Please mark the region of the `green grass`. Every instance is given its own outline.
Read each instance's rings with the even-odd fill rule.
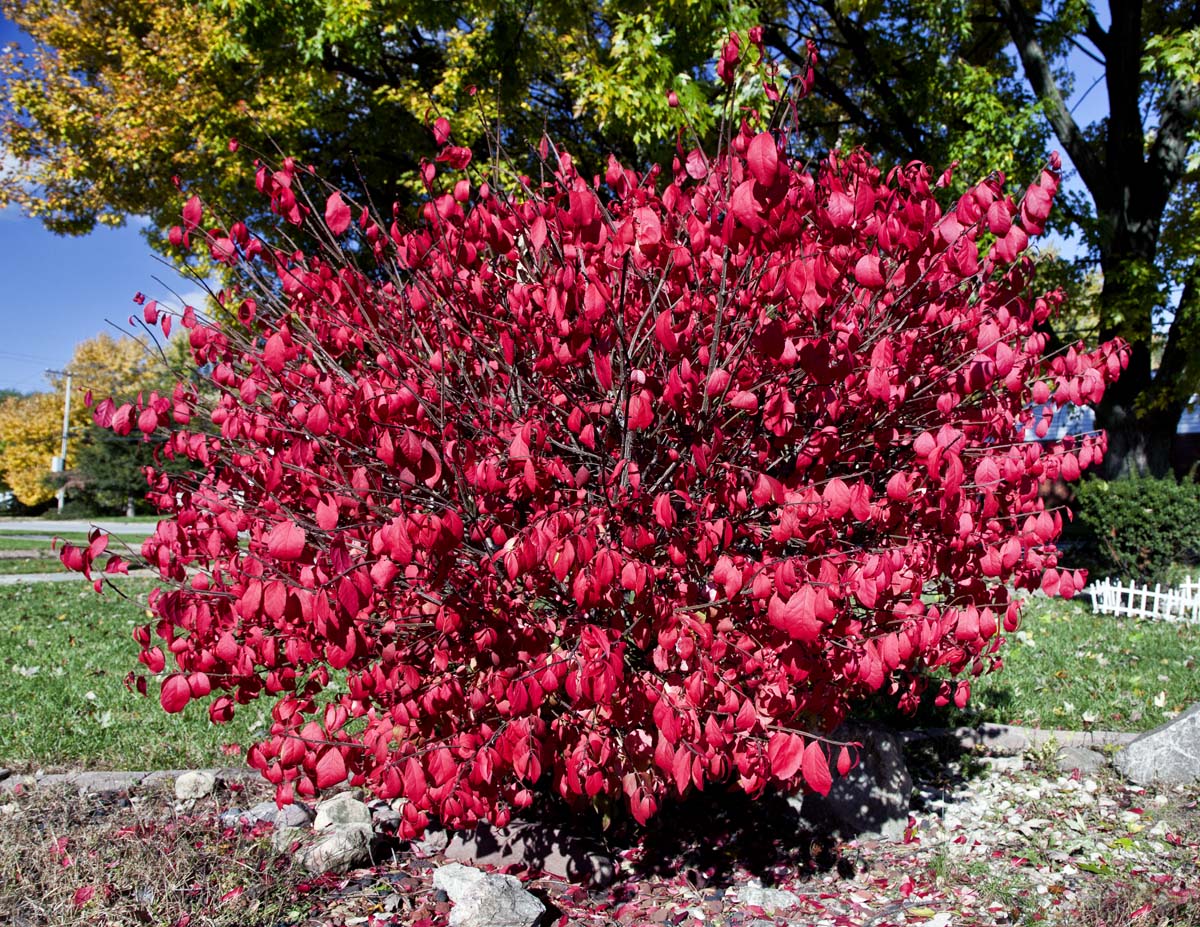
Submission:
[[[152,684],[150,698],[124,688],[125,673],[136,667],[137,647],[130,636],[134,626],[147,621],[143,599],[151,584],[144,581],[124,580],[122,587],[127,593],[140,595],[142,602],[122,599],[110,590],[100,597],[85,584],[26,584],[0,588],[0,764],[21,770],[81,765],[93,769],[143,769],[209,766],[237,762],[221,750],[222,745],[234,743],[246,746],[258,737],[249,734],[254,725],[270,724],[267,702],[245,706],[229,725],[211,726],[204,704],[193,702],[179,715],[166,715],[157,704],[157,687]]]
[[[1076,730],[1096,729],[1140,732],[1157,726],[1200,699],[1200,626],[1092,614],[1087,601],[1038,598],[1031,599],[1023,609],[1021,626],[1002,647],[1003,669],[975,680],[968,710],[955,713],[954,724],[987,721]]]
[[[0,558],[0,575],[64,572],[65,568],[56,556],[39,556],[34,557]]]

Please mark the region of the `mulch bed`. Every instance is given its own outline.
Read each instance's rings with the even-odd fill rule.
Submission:
[[[518,873],[551,910],[545,924],[764,927],[777,924],[850,927],[1052,924],[1092,927],[1132,923],[1149,927],[1200,927],[1200,792],[1196,788],[1148,790],[1123,783],[1106,770],[1092,776],[1053,769],[1050,752],[989,761],[967,753],[948,757],[931,747],[911,758],[917,805],[902,841],[837,841],[797,829],[777,806],[708,795],[662,813],[652,829],[624,840],[611,835],[609,850],[618,861],[617,879],[599,891],[534,872]],[[380,842],[374,868],[313,878],[271,847],[271,825],[222,827],[218,815],[232,806],[245,807],[270,795],[259,781],[237,782],[191,808],[175,802],[168,782],[84,796],[63,785],[23,790],[0,801],[0,922],[11,926],[164,924],[179,927],[361,925],[447,925],[451,906],[430,884],[441,857],[421,858],[408,844]]]

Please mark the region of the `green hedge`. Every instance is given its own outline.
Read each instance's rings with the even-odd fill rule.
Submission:
[[[1088,479],[1077,487],[1081,521],[1090,536],[1098,566],[1111,576],[1148,582],[1166,581],[1173,566],[1200,563],[1200,486],[1189,477],[1179,482],[1173,477],[1159,478],[1136,476],[1109,482],[1096,478]]]

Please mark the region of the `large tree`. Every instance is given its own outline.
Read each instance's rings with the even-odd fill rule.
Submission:
[[[1069,199],[1053,219],[1060,231],[1081,231],[1103,283],[1098,295],[1099,338],[1125,337],[1133,346],[1130,367],[1097,410],[1098,425],[1109,431],[1108,475],[1133,467],[1160,474],[1169,469],[1176,422],[1200,382],[1195,356],[1200,346],[1200,228],[1194,202],[1200,85],[1200,6],[1190,3],[1113,0],[1106,10],[1087,2],[1019,0],[903,0],[849,4],[835,0],[794,0],[763,4],[770,43],[784,56],[795,56],[806,39],[815,39],[825,59],[815,88],[827,107],[827,124],[813,127],[815,143],[854,139],[895,160],[913,158],[940,163],[960,157],[969,173],[993,167],[1027,169],[1048,128],[1074,165],[1084,194]],[[1073,54],[1094,61],[1109,104],[1101,119],[1081,126],[1068,103],[1078,80],[1070,68]]]
[[[749,5],[718,0],[662,4],[651,13],[631,0],[387,0],[368,4],[343,0],[0,0],[0,10],[29,34],[29,42],[0,58],[0,146],[8,151],[9,176],[0,179],[0,201],[14,201],[58,232],[82,234],[99,223],[118,224],[131,214],[148,215],[158,236],[178,219],[177,182],[191,185],[232,214],[243,215],[259,207],[248,152],[296,156],[336,184],[365,189],[382,207],[420,195],[419,161],[436,153],[429,127],[435,117],[455,114],[456,140],[485,157],[497,136],[518,161],[542,132],[597,165],[610,149],[636,159],[660,154],[683,117],[666,103],[671,88],[703,125],[711,123],[704,70],[727,27],[753,23]]]

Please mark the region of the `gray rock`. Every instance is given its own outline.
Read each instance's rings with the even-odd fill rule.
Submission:
[[[1082,747],[1074,746],[1067,746],[1060,749],[1056,759],[1057,766],[1061,771],[1070,773],[1077,769],[1082,773],[1095,773],[1105,765],[1107,761],[1104,755],[1096,751]]]
[[[180,775],[175,781],[175,794],[177,799],[181,801],[197,800],[211,795],[216,786],[216,778],[213,774],[206,771],[192,771]]]
[[[392,808],[386,801],[376,801],[369,804],[373,824],[376,829],[395,831],[401,823],[401,814]]]
[[[372,822],[371,812],[367,805],[349,792],[342,792],[318,804],[316,808],[316,816],[313,826],[315,830],[320,831],[333,827],[348,825],[366,825],[369,829]]]
[[[516,877],[494,873],[487,873],[455,862],[438,868],[434,873],[433,882],[435,889],[444,891],[453,904],[449,920],[451,927],[532,927],[545,912],[545,905],[525,889]]]
[[[279,854],[289,854],[292,850],[292,846],[298,841],[303,841],[308,832],[306,828],[277,824],[272,836],[272,849]]]
[[[475,865],[489,865],[499,868],[517,864],[576,882],[586,883],[595,889],[607,886],[613,880],[615,868],[612,859],[598,848],[576,838],[569,837],[549,826],[530,822],[518,822],[500,828],[481,823],[473,832],[453,833],[444,851],[447,859]]]
[[[756,906],[769,914],[788,910],[799,906],[802,902],[794,893],[784,890],[765,887],[756,880],[751,880],[748,884],[737,889],[738,900],[743,904]]]
[[[347,824],[335,826],[326,831],[321,840],[299,853],[299,860],[304,867],[314,874],[329,872],[342,872],[366,864],[370,858],[370,846],[373,834],[369,824]]]
[[[314,810],[302,802],[294,802],[276,810],[274,821],[277,827],[283,826],[294,827],[302,827],[314,821]],[[274,807],[274,803],[267,803]]]
[[[411,847],[417,856],[425,858],[439,854],[446,850],[450,839],[448,834],[445,830],[429,827],[421,839],[412,842]]]
[[[1127,779],[1142,785],[1160,784],[1183,785],[1200,780],[1200,703],[1197,703],[1167,723],[1138,737],[1121,750],[1113,760],[1117,768]]]
[[[847,722],[829,736],[833,741],[860,742],[859,763],[846,777],[835,776],[829,795],[808,794],[791,800],[804,819],[819,827],[832,829],[845,839],[876,835],[895,840],[902,837],[907,825],[912,785],[898,738],[890,732],[854,722]]]
[[[219,814],[219,819],[220,825],[224,828],[231,828],[240,827],[243,822],[250,822],[250,817],[249,813],[237,808],[233,808]]]

